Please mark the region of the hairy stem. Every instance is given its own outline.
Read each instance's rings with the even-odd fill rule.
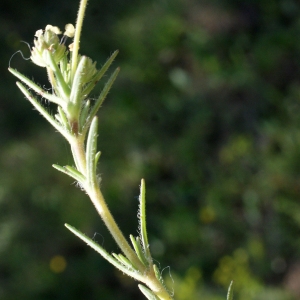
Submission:
[[[139,270],[144,274],[145,267],[138,258],[125,238],[114,219],[107,206],[98,184],[94,186],[86,186],[84,187],[96,209],[99,214],[118,245],[123,252],[126,256],[137,268]],[[79,171],[84,175],[86,175],[86,159],[84,145],[78,138],[74,138],[71,142],[71,146],[72,152],[74,156],[75,163]]]
[[[80,138],[75,138],[73,142],[72,140],[70,143],[73,156],[76,167],[85,177],[86,175],[86,163],[84,145],[84,141],[79,139]]]
[[[87,3],[88,0],[81,0],[76,23],[74,39],[73,51],[72,52],[71,71],[71,82],[72,82],[74,77],[77,66],[78,53],[80,41],[80,39],[82,27],[85,11]]]
[[[145,273],[145,267],[134,252],[122,233],[114,219],[107,206],[99,187],[97,187],[91,191],[87,191],[93,203],[101,217],[103,221],[112,235],[118,245],[122,251],[126,256],[141,273]]]

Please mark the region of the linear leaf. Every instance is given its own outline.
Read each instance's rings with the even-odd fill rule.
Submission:
[[[140,193],[139,199],[140,203],[139,212],[140,232],[142,244],[147,261],[150,263],[152,260],[150,251],[149,246],[147,234],[146,223],[146,199],[145,195],[146,191],[145,184],[145,180],[143,179],[141,180]]]
[[[10,68],[7,69],[12,73],[12,74],[18,78],[23,82],[29,87],[34,90],[37,94],[51,102],[54,103],[63,107],[66,105],[66,102],[60,98],[52,94],[48,93],[39,86],[32,81],[28,78],[14,69]]]
[[[77,181],[83,184],[84,184],[85,180],[85,179],[84,175],[74,168],[70,166],[67,166],[63,167],[55,164],[51,165],[56,169],[63,173],[64,173],[68,175]]]
[[[140,284],[138,286],[141,291],[146,297],[149,300],[160,300],[160,298],[155,295],[151,290]]]
[[[84,75],[85,77],[85,71],[87,63],[87,57],[85,56],[81,56],[80,60],[76,69],[76,70],[72,84],[70,96],[70,101],[74,103],[77,108],[79,106],[79,102],[81,98],[82,93],[83,79]]]
[[[70,131],[70,127],[69,122],[66,116],[66,115],[63,110],[60,106],[58,106],[58,110],[61,122],[64,127],[69,131]]]
[[[96,102],[92,108],[87,122],[86,123],[83,131],[86,131],[88,128],[90,123],[94,117],[97,113],[103,102],[114,82],[118,74],[120,69],[118,68],[117,68],[110,77],[108,81],[107,81]]]
[[[232,280],[229,286],[227,296],[227,300],[233,300],[233,282]]]
[[[110,57],[102,67],[94,76],[89,84],[87,84],[87,85],[81,93],[87,97],[88,95],[94,88],[97,83],[102,77],[106,72],[109,67],[110,66],[117,55],[119,51],[117,49]]]
[[[123,272],[139,281],[143,281],[145,280],[142,275],[142,274],[137,271],[132,271],[127,268],[124,266],[119,262],[98,244],[81,232],[72,226],[68,224],[64,225],[74,234],[89,245],[92,248],[96,251],[105,259],[113,265],[118,269]]]
[[[42,116],[44,116],[49,123],[56,129],[68,140],[69,140],[72,138],[71,134],[70,134],[55,121],[55,120],[45,109],[39,102],[36,98],[34,98],[28,90],[19,82],[16,83],[16,84],[22,92],[35,108],[40,112]]]
[[[88,99],[84,104],[81,110],[79,120],[80,131],[82,131],[83,128],[88,118],[88,116],[90,108],[90,102]]]
[[[145,257],[141,246],[140,241],[138,237],[135,240],[134,236],[130,235],[130,238],[136,253],[142,263],[146,266],[148,266],[148,262]]]
[[[163,277],[162,277],[158,267],[156,267],[158,266],[154,264],[153,267],[153,269],[155,273],[156,278],[159,280],[162,285],[164,285]]]
[[[98,162],[101,155],[101,151],[98,151],[95,156],[95,169],[97,166]]]
[[[66,83],[60,69],[54,60],[53,56],[50,50],[46,51],[45,50],[46,55],[46,59],[48,63],[49,61],[49,66],[53,71],[55,74],[56,82],[58,83],[58,87],[60,96],[64,98],[67,101],[69,101],[70,92],[70,88]]]
[[[96,173],[95,158],[97,146],[97,134],[98,120],[95,116],[91,124],[87,140],[86,147],[86,154],[87,168],[86,172],[87,180],[89,185],[94,186],[97,182]]]
[[[135,269],[136,271],[136,269],[133,265],[124,255],[120,254],[118,254],[112,253],[112,254],[117,260],[130,269]]]

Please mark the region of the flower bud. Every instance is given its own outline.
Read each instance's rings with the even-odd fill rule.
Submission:
[[[65,29],[64,35],[70,37],[70,38],[74,37],[75,31],[75,29],[73,25],[71,24],[66,24]]]
[[[86,62],[85,73],[82,79],[82,83],[85,84],[91,81],[92,78],[97,71],[96,66],[96,62],[94,62],[88,57],[86,57]]]
[[[60,43],[58,36],[61,32],[57,26],[47,25],[44,32],[42,30],[38,30],[35,35],[34,43],[34,47],[32,47],[31,60],[36,64],[42,67],[46,67],[49,66],[49,62],[47,60],[47,55],[45,51],[50,51],[54,59],[55,63],[58,64],[65,54],[66,50],[66,46]]]

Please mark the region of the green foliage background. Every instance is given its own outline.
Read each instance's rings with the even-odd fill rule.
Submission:
[[[142,177],[146,180],[147,188],[149,237],[153,254],[160,264],[168,286],[175,289],[175,298],[179,300],[200,299],[217,300],[226,298],[226,290],[231,280],[235,282],[235,299],[258,299],[287,300],[300,298],[300,80],[300,3],[295,0],[247,0],[243,1],[157,0],[148,1],[90,0],[84,24],[81,51],[102,65],[112,51],[119,48],[120,52],[114,66],[121,66],[121,72],[99,115],[99,148],[102,152],[99,169],[102,176],[102,189],[110,208],[126,236],[136,233],[139,184]],[[63,28],[66,23],[75,23],[78,1],[12,1],[2,0],[0,6],[1,71],[0,94],[0,294],[1,300],[100,299],[144,299],[138,290],[135,282],[122,275],[64,228],[65,221],[93,237],[109,251],[118,251],[85,194],[80,191],[70,179],[51,168],[52,163],[71,164],[71,156],[66,143],[31,107],[14,85],[15,79],[6,70],[12,54],[21,49],[25,57],[31,56],[25,41],[32,45],[34,32],[50,23]],[[10,65],[42,85],[48,84],[44,70],[16,55],[10,61]]]

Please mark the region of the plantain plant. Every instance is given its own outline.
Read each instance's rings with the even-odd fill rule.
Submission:
[[[153,262],[147,237],[145,207],[145,181],[141,179],[139,202],[139,236],[135,237],[130,235],[131,246],[122,233],[109,210],[101,191],[99,183],[101,178],[97,173],[97,165],[101,152],[97,151],[97,134],[98,122],[97,113],[119,73],[119,67],[111,74],[99,96],[93,104],[88,97],[98,82],[103,76],[111,65],[119,52],[115,51],[99,71],[96,67],[96,63],[86,56],[79,54],[80,38],[87,0],[81,0],[75,28],[72,24],[67,24],[61,40],[58,36],[62,33],[57,26],[47,25],[45,29],[36,31],[30,59],[35,64],[46,69],[52,92],[48,92],[15,69],[9,67],[9,71],[20,80],[16,85],[31,103],[40,113],[69,143],[74,161],[74,166],[67,165],[65,166],[53,165],[54,168],[76,180],[81,188],[86,192],[109,231],[122,252],[118,254],[114,253],[110,254],[103,247],[69,224],[64,224],[68,229],[100,254],[105,259],[122,272],[140,282],[138,286],[147,299],[156,300],[169,300],[174,298],[165,286],[161,274],[157,266]],[[57,112],[53,117],[41,104],[40,98],[44,98],[57,105]],[[232,299],[232,283],[228,292],[227,299]],[[66,46],[67,38],[74,38],[72,43]],[[29,90],[35,91],[35,97]]]

